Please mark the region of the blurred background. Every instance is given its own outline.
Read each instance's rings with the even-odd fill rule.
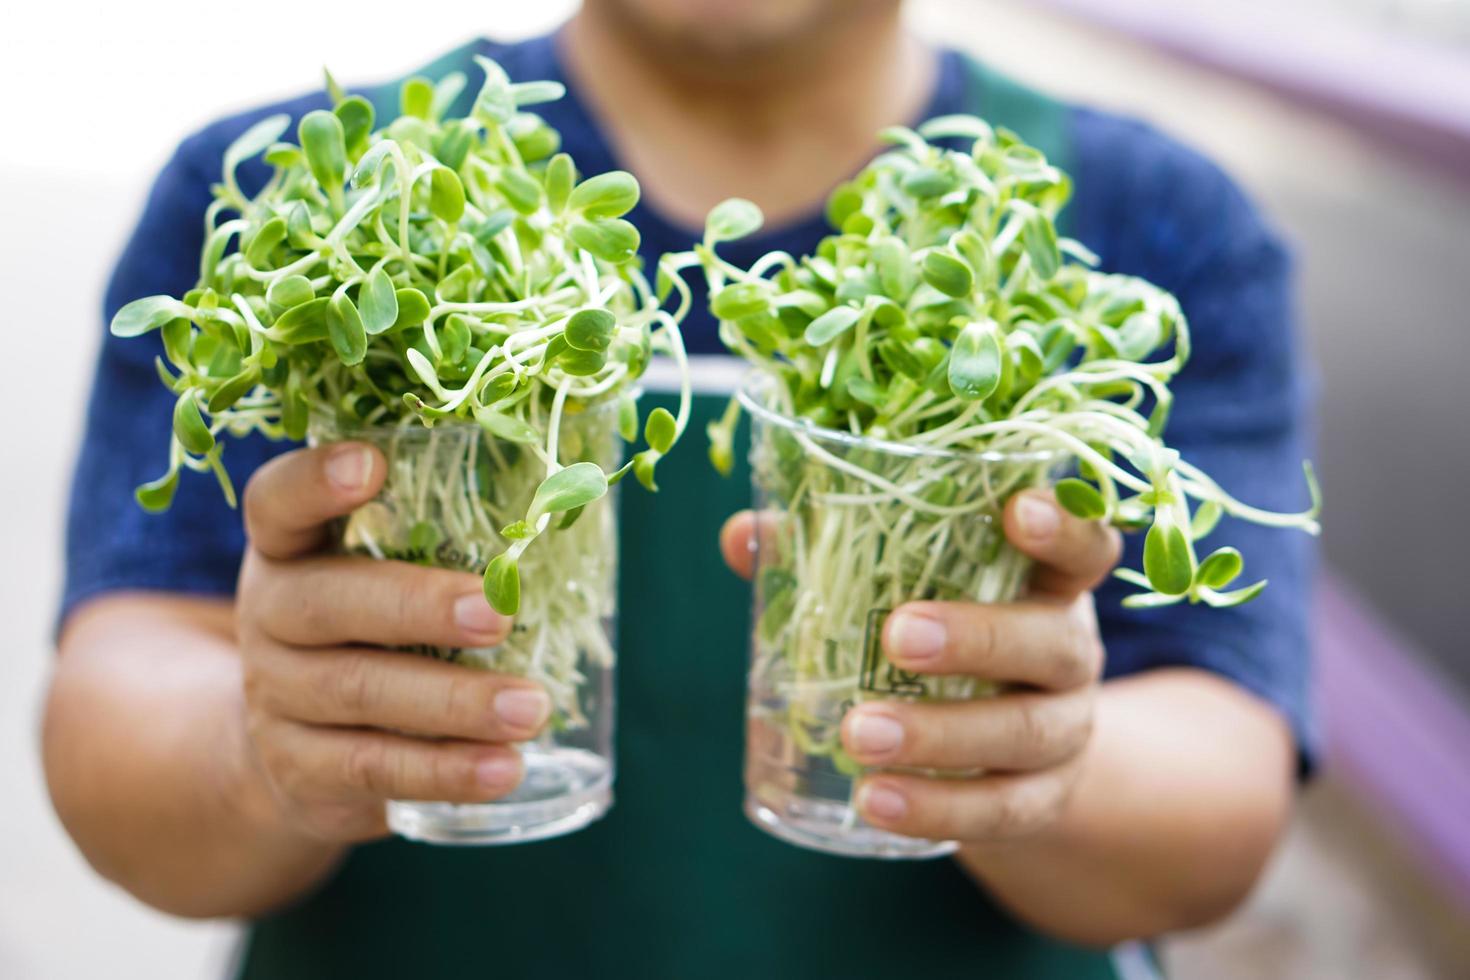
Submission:
[[[1325,580],[1317,606],[1321,698],[1330,768],[1306,793],[1295,827],[1254,900],[1226,925],[1164,943],[1165,959],[1175,977],[1470,977],[1470,619],[1462,593],[1470,536],[1462,505],[1470,468],[1470,0],[909,0],[915,30],[974,51],[1000,69],[1060,95],[1147,118],[1214,156],[1243,183],[1295,245],[1301,260],[1301,308],[1318,371],[1321,433],[1317,464],[1328,495]],[[8,559],[0,564],[0,614],[8,638],[0,666],[0,976],[44,980],[99,975],[157,980],[221,976],[235,931],[227,924],[182,923],[150,912],[94,876],[67,842],[47,804],[36,751],[36,712],[50,653],[65,491],[99,335],[101,287],[153,175],[180,137],[220,114],[318,86],[323,62],[348,82],[394,78],[475,34],[511,39],[548,30],[575,8],[575,1],[435,0],[392,20],[373,7],[258,0],[249,5],[52,3],[4,14],[0,80],[9,97],[0,158],[0,261],[8,339],[7,401],[18,413],[0,432],[6,464],[0,497]]]

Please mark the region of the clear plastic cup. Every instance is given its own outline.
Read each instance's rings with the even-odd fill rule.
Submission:
[[[840,855],[882,858],[928,858],[953,853],[956,842],[905,837],[864,824],[853,805],[854,778],[864,772],[840,745],[840,723],[851,706],[870,699],[970,699],[994,693],[995,686],[969,678],[929,676],[901,671],[884,657],[880,640],[886,616],[905,601],[920,599],[996,602],[1014,599],[1024,586],[1029,561],[1006,542],[999,521],[1004,502],[1015,490],[1047,481],[1056,456],[1043,451],[964,453],[902,445],[815,426],[771,409],[771,384],[758,379],[738,395],[751,420],[752,489],[758,527],[745,760],[746,813],[756,825],[789,843]]]
[[[576,516],[575,523],[541,535],[520,557],[521,600],[512,634],[498,646],[482,648],[417,647],[406,651],[481,669],[527,677],[545,686],[552,700],[552,716],[540,737],[520,745],[525,776],[514,793],[489,803],[463,804],[429,801],[391,801],[386,809],[389,828],[405,838],[443,844],[505,844],[537,840],[574,832],[602,816],[613,802],[614,634],[618,552],[615,487]],[[316,416],[308,437],[313,444],[347,440],[367,441],[384,451],[389,471],[379,496],[337,524],[341,552],[480,573],[509,543],[498,531],[524,516],[536,488],[546,474],[545,466],[529,446],[488,435],[478,424],[445,420],[428,429],[416,422],[402,427],[371,427]],[[613,409],[601,407],[563,418],[557,453],[563,464],[589,459],[610,469],[618,465],[622,449]]]

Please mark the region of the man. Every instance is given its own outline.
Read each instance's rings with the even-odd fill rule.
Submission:
[[[513,848],[440,850],[381,838],[385,798],[491,799],[520,777],[514,745],[546,720],[545,696],[527,683],[372,648],[400,643],[490,643],[510,625],[482,602],[477,577],[392,563],[322,559],[323,525],[373,496],[384,475],[382,457],[358,445],[306,450],[255,442],[232,447],[229,464],[246,489],[243,527],[205,485],[185,486],[167,517],[137,513],[127,491],[150,472],[170,414],[144,344],[105,343],[73,497],[61,653],[46,715],[46,766],[58,812],[97,870],[152,905],[181,914],[255,917],[240,969],[246,977],[510,975],[766,976],[1114,976],[1121,965],[1100,948],[1218,919],[1246,895],[1289,816],[1294,775],[1309,762],[1304,617],[1312,554],[1306,540],[1230,523],[1221,533],[1273,581],[1261,600],[1237,610],[1124,612],[1106,578],[1120,551],[1113,531],[1072,519],[1040,492],[1016,497],[1006,511],[1006,533],[1039,563],[1026,600],[1003,606],[915,603],[894,613],[884,652],[901,663],[1027,683],[998,699],[945,711],[894,702],[857,708],[843,725],[848,751],[872,764],[985,768],[982,779],[869,776],[858,795],[866,819],[896,832],[962,841],[957,859],[907,864],[841,860],[791,848],[746,827],[739,814],[739,760],[748,593],[715,568],[714,529],[743,502],[740,484],[715,481],[695,448],[684,447],[659,472],[669,500],[624,493],[624,534],[618,804],[604,821],[565,839]],[[645,192],[635,213],[647,258],[687,246],[711,204],[737,194],[762,205],[769,231],[727,249],[736,264],[775,248],[808,252],[824,232],[820,204],[828,190],[870,158],[883,125],[974,111],[1038,144],[1078,180],[1066,227],[1115,271],[1143,276],[1178,294],[1197,334],[1195,359],[1179,380],[1170,440],[1239,496],[1286,509],[1305,441],[1285,255],[1250,206],[1214,166],[1142,125],[1049,101],[952,52],[927,49],[900,30],[900,0],[591,0],[558,35],[508,47],[479,41],[438,60],[424,74],[472,69],[471,54],[489,53],[516,79],[562,79],[570,96],[543,109],[584,173],[631,168]],[[160,177],[107,293],[108,313],[139,296],[192,286],[204,212],[225,145],[258,117],[323,105],[313,96],[223,121],[186,140]],[[736,572],[748,571],[748,517],[725,525],[722,552]],[[713,321],[698,311],[684,329],[695,352],[718,351]]]

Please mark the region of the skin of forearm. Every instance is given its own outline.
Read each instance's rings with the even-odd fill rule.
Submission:
[[[967,845],[958,856],[965,869],[1014,915],[1045,932],[1076,943],[1099,946],[1207,924],[1226,915],[1247,896],[1289,819],[1293,796],[1293,743],[1284,722],[1269,706],[1231,684],[1197,669],[1169,669],[1105,683],[1100,692],[1095,726],[1078,781],[1057,823],[1033,836],[1010,842]]]
[[[332,870],[342,849],[298,835],[280,824],[267,787],[252,763],[243,721],[240,662],[233,638],[233,611],[228,601],[143,593],[104,596],[79,608],[66,622],[47,700],[42,734],[44,765],[53,805],[66,828],[94,869],[146,903],[179,916],[255,916],[298,897]]]

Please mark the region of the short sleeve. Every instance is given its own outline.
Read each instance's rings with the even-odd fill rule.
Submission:
[[[1190,361],[1171,386],[1176,399],[1165,440],[1237,498],[1253,506],[1282,511],[1302,510],[1309,502],[1301,463],[1311,454],[1309,385],[1298,342],[1290,254],[1236,185],[1215,164],[1144,126],[1099,114],[1083,113],[1079,123],[1078,234],[1098,251],[1106,270],[1142,276],[1176,294],[1189,321],[1194,344]],[[1269,585],[1255,601],[1230,609],[1183,605],[1154,610],[1128,610],[1120,602],[1133,589],[1113,580],[1097,596],[1111,677],[1167,666],[1194,666],[1222,675],[1273,705],[1291,725],[1304,773],[1312,767],[1318,743],[1311,702],[1309,617],[1316,554],[1315,539],[1298,530],[1266,528],[1228,517],[1198,546],[1202,555],[1227,544],[1240,550],[1246,562],[1241,584],[1267,578]],[[1142,537],[1130,535],[1123,562],[1141,567]],[[1100,183],[1113,193],[1091,193]]]
[[[140,218],[117,263],[107,287],[99,329],[102,339],[71,488],[66,529],[66,571],[60,614],[62,620],[80,603],[103,592],[136,589],[220,595],[232,594],[244,543],[241,518],[225,501],[212,475],[183,471],[172,508],[160,515],[143,511],[133,498],[133,488],[166,472],[173,398],[157,376],[153,361],[163,351],[157,332],[141,338],[119,339],[105,329],[115,312],[127,302],[151,294],[181,295],[196,284],[211,182],[217,181],[228,134],[253,122],[253,116],[214,126],[183,142],[157,177]],[[222,459],[239,489],[259,464],[283,448],[257,436],[227,442]]]

